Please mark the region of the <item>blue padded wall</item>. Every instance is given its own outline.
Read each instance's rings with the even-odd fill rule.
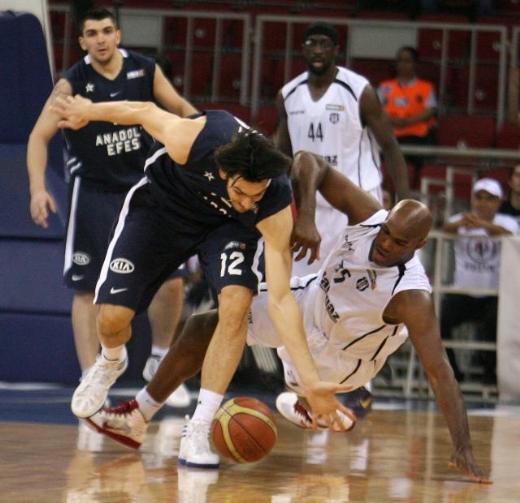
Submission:
[[[0,110],[0,143],[25,143],[32,128],[52,88],[52,80],[50,74],[44,37],[42,27],[38,19],[32,13],[0,12],[0,69],[0,87],[1,91]]]
[[[56,382],[68,384],[77,383],[80,375],[79,367],[74,350],[70,319],[68,315],[4,313],[0,312],[0,343],[2,347],[0,354],[0,380],[14,382]]]
[[[62,278],[65,225],[67,212],[67,186],[64,180],[61,147],[61,135],[57,135],[50,147],[47,186],[58,202],[59,214],[50,216],[48,229],[42,229],[33,224],[29,210],[30,201],[26,163],[26,147],[29,135],[46,100],[52,89],[52,84],[43,32],[39,21],[31,14],[0,11],[0,129],[0,381],[37,381],[76,384],[80,373],[75,353],[70,315],[72,292],[63,285]],[[146,316],[139,316],[134,325],[134,336],[129,345],[130,365],[123,379],[135,379],[139,377],[150,348],[149,327]]]
[[[50,216],[48,229],[41,229],[31,222],[29,207],[30,200],[26,164],[26,146],[30,132],[52,88],[52,82],[42,28],[36,16],[25,13],[0,12],[0,102],[0,348],[0,379],[12,381],[35,381],[70,382],[77,380],[79,369],[74,350],[70,318],[71,292],[62,284],[63,240],[67,210],[67,187],[63,179],[62,157],[60,135],[52,142],[49,154],[48,185],[58,202],[61,214]]]
[[[56,241],[7,239],[2,238],[0,250],[0,310],[5,311],[65,314],[70,313],[71,299],[71,292],[62,282],[63,258],[63,241]]]
[[[49,238],[62,238],[64,234],[67,212],[67,184],[53,170],[47,170],[47,186],[57,201],[59,209],[58,214],[51,214],[49,218],[49,227],[44,229],[34,224],[31,219],[29,207],[30,203],[29,185],[26,167],[26,146],[22,144],[0,144],[0,216],[0,237]]]

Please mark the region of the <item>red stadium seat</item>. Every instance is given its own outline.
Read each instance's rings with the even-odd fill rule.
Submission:
[[[187,19],[180,17],[166,17],[164,23],[164,41],[165,45],[170,46],[177,46],[184,47],[186,46],[187,26]]]
[[[255,121],[254,120],[253,125],[265,134],[270,136],[274,133],[277,123],[278,116],[276,106],[262,106],[258,109]]]
[[[250,109],[247,107],[235,102],[209,102],[199,106],[203,109],[216,109],[225,110],[236,116],[238,118],[247,123],[251,122],[250,121]]]
[[[493,62],[497,62],[499,57],[500,45],[500,34],[497,32],[477,32],[477,60],[481,61],[484,60]]]
[[[441,29],[420,28],[418,35],[418,51],[421,59],[440,59],[442,55],[443,37],[443,33]],[[469,55],[470,45],[470,35],[469,31],[452,30],[448,32],[448,59],[464,59]]]
[[[495,137],[495,119],[492,117],[468,115],[449,115],[440,120],[438,137],[440,146],[462,146],[480,148],[487,148],[493,146]]]
[[[475,86],[473,97],[473,101],[474,109],[478,112],[492,113],[496,110],[498,95],[498,66],[495,64],[479,64],[476,69]],[[459,109],[465,109],[468,104],[469,68],[467,67],[461,68],[453,67],[449,69],[447,88],[450,98],[450,106]]]
[[[195,48],[211,48],[215,45],[215,41],[216,23],[214,19],[203,18],[199,18],[194,20],[193,32],[193,43]]]
[[[395,72],[393,71],[394,67],[393,63],[392,63],[387,60],[361,59],[354,59],[351,65],[352,70],[366,77],[375,88],[384,80],[390,79],[394,77]]]
[[[497,148],[506,149],[520,149],[520,127],[517,125],[509,122],[505,122],[502,126],[501,130],[498,134],[496,144]]]
[[[266,22],[262,25],[264,26],[263,35],[263,51],[281,51],[285,50],[286,40],[286,25],[279,22]]]
[[[510,177],[511,171],[511,167],[507,167],[501,166],[503,167],[498,167],[483,171],[479,173],[480,177],[488,177],[493,178],[497,180],[501,183],[503,188],[507,188]]]
[[[516,13],[520,12],[520,0],[498,0],[497,5],[498,13]]]
[[[434,13],[424,14],[418,17],[418,21],[430,21],[448,23],[462,23],[460,24],[468,23],[468,18],[464,15],[459,14],[455,13],[440,12],[438,13]]]
[[[198,53],[193,53],[192,59],[191,78],[191,87],[190,91],[192,96],[209,96],[211,92],[213,59],[213,52],[200,52]]]
[[[363,10],[357,13],[356,17],[360,19],[388,20],[400,21],[403,20],[409,20],[410,16],[408,13],[404,12],[382,10],[366,9],[368,10]]]
[[[219,73],[220,77],[219,82],[219,96],[227,98],[231,98],[238,99],[242,85],[241,76],[241,54],[236,53],[234,54],[223,54],[221,60],[221,65]]]
[[[471,177],[467,175],[455,174],[454,177],[454,193],[455,197],[467,200],[469,199],[471,192]],[[431,178],[446,181],[446,164],[425,164],[421,171],[421,178]],[[446,189],[446,185],[431,185],[430,188],[429,193],[444,193]]]

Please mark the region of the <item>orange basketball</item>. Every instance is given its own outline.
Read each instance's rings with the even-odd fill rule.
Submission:
[[[257,399],[249,397],[237,397],[226,401],[218,411],[212,424],[212,441],[219,454],[239,463],[245,463],[257,461],[267,455],[273,447],[277,438],[277,429],[273,414],[267,405]]]

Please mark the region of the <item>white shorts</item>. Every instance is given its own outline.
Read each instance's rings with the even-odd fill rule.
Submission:
[[[364,360],[351,356],[346,352],[329,343],[328,338],[317,329],[308,319],[304,324],[308,345],[321,379],[327,381],[350,385],[355,389],[364,385],[374,377],[385,363],[386,358],[379,358],[375,361]],[[267,305],[268,296],[265,284],[261,283],[258,295],[253,300],[248,328],[247,345],[257,345],[276,348],[283,365],[286,385],[295,391],[302,393],[301,380],[289,354],[282,343],[268,314]],[[294,277],[291,281],[291,288],[298,305],[302,308],[309,285],[315,275],[311,275],[302,278]]]

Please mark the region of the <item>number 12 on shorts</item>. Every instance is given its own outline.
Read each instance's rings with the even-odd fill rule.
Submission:
[[[223,277],[227,274],[232,275],[242,275],[242,270],[239,266],[244,260],[244,254],[239,251],[233,251],[229,256],[225,253],[221,253],[220,257],[221,259],[221,267],[220,276]]]

